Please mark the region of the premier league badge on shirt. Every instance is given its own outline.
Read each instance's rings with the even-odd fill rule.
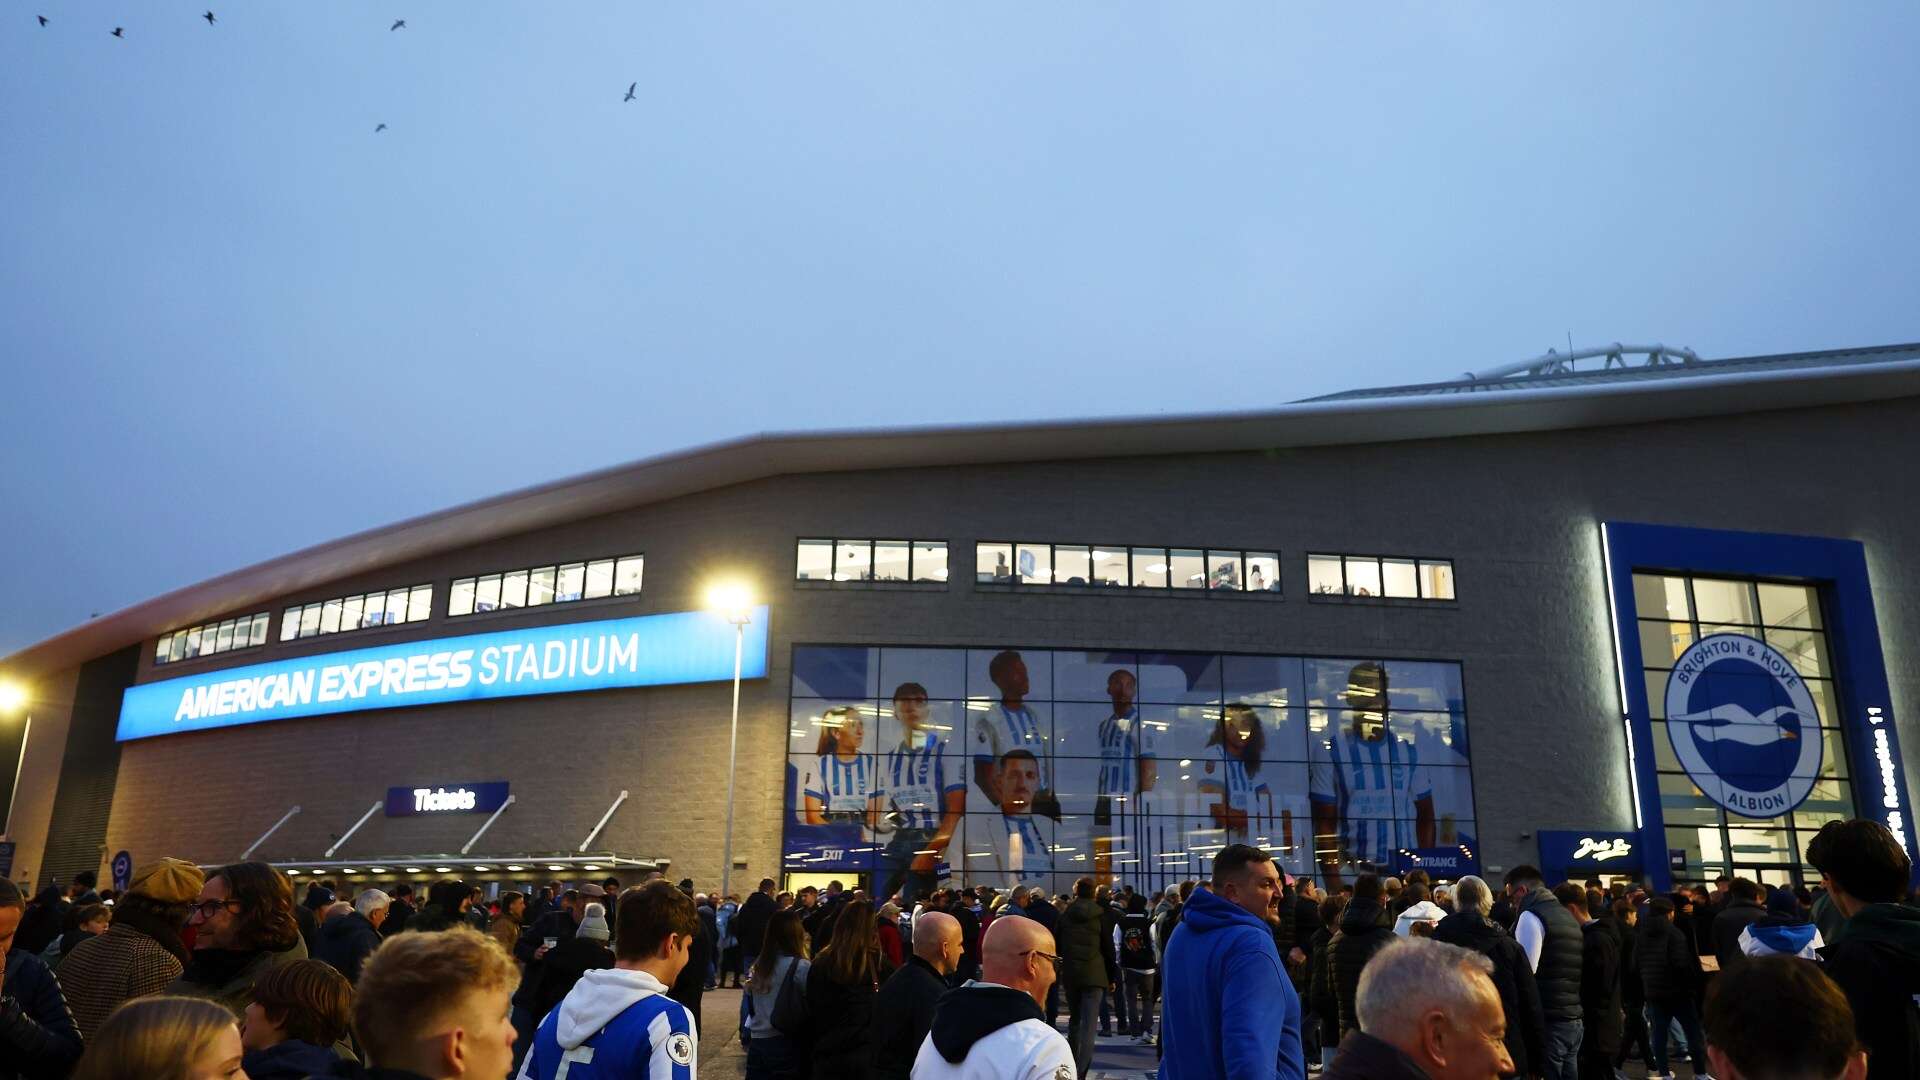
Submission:
[[[1748,817],[1772,818],[1789,812],[1807,798],[1820,774],[1823,742],[1813,697],[1789,659],[1768,644],[1743,634],[1721,633],[1702,638],[1678,658],[1667,682],[1665,701],[1668,732],[1674,752],[1687,774],[1710,800],[1732,812]]]

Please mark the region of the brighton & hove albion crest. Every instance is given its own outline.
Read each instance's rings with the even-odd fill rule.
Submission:
[[[1683,768],[1708,799],[1734,813],[1754,818],[1770,818],[1789,812],[1807,797],[1820,774],[1823,742],[1812,696],[1798,672],[1783,654],[1760,640],[1737,633],[1708,635],[1686,650],[1669,675],[1665,695],[1667,725],[1672,747]]]

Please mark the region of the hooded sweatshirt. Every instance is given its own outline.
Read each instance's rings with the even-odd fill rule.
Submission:
[[[617,1080],[644,1075],[654,1080],[693,1080],[697,1069],[697,1040],[691,1015],[682,1005],[666,996],[667,986],[649,973],[614,968],[585,971],[559,1006],[542,1019],[518,1077],[522,1080],[554,1080],[565,1061],[568,1080]]]
[[[1300,1001],[1281,963],[1269,925],[1262,919],[1208,890],[1195,890],[1167,946],[1163,966],[1164,990],[1161,1080],[1215,1080],[1226,1078],[1304,1077]]]
[[[1076,1075],[1072,1050],[1060,1033],[1045,1021],[1043,1012],[1029,994],[997,983],[970,982],[942,997],[935,1009],[932,1026],[915,1059],[911,1074],[917,1080],[1072,1080]]]
[[[1867,904],[1844,922],[1823,951],[1826,972],[1844,992],[1854,1010],[1857,1034],[1869,1053],[1868,1080],[1920,1076],[1920,909],[1890,902]]]

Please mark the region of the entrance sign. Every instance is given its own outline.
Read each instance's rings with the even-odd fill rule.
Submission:
[[[409,642],[233,668],[134,686],[124,694],[117,735],[119,741],[292,718],[451,702],[644,686],[721,681],[733,678],[736,630],[723,613],[684,612],[631,618],[572,623]],[[767,607],[756,607],[742,642],[742,678],[760,678],[766,675]]]
[[[1666,685],[1665,702],[1668,730],[1676,757],[1705,797],[1728,810],[1747,817],[1772,818],[1791,811],[1806,799],[1820,775],[1823,744],[1812,694],[1787,658],[1767,643],[1741,634],[1723,633],[1703,637],[1676,660]]]
[[[420,814],[469,813],[491,813],[504,805],[509,794],[509,782],[502,781],[441,785],[428,785],[388,788],[385,800],[385,814],[390,817]]]

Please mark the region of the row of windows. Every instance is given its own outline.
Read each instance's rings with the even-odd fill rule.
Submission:
[[[1278,552],[1022,542],[980,542],[976,551],[976,582],[1028,586],[1060,585],[1149,589],[1280,592]]]
[[[1366,555],[1308,554],[1309,591],[1316,595],[1337,595],[1432,600],[1455,600],[1452,561]]]
[[[425,621],[431,614],[434,590],[431,583],[292,606],[285,609],[280,635],[281,641],[352,631],[380,626]]]
[[[802,538],[797,545],[796,580],[838,582],[905,583],[920,582],[945,583],[948,578],[948,549],[945,541]]]
[[[451,583],[448,616],[455,617],[504,609],[528,607],[640,593],[644,574],[644,555],[633,555],[522,569],[456,579]]]
[[[161,636],[157,642],[154,660],[157,665],[266,644],[269,628],[269,613],[262,612],[253,615],[180,630]]]

